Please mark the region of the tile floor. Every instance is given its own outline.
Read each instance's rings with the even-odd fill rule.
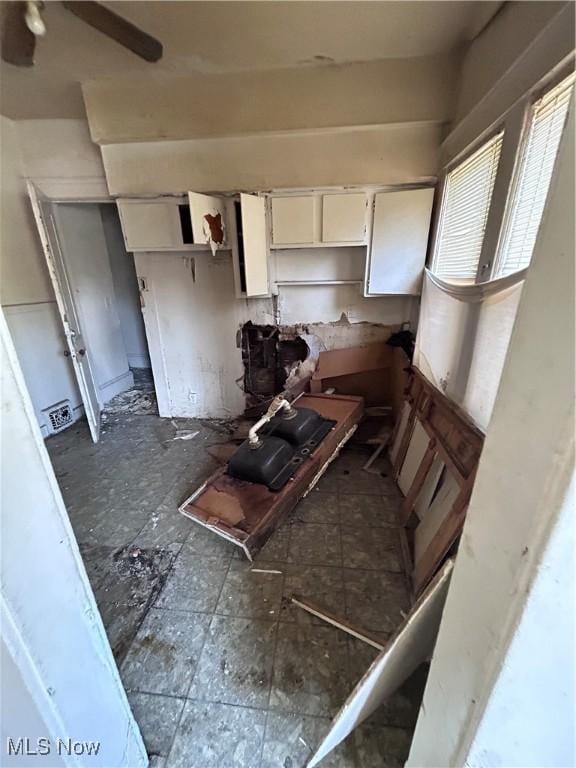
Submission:
[[[366,456],[357,449],[345,450],[307,499],[300,503],[289,522],[274,534],[251,566],[235,547],[179,515],[177,505],[217,467],[205,448],[225,439],[221,425],[122,413],[108,414],[100,444],[93,446],[83,422],[46,441],[118,664],[154,768],[301,768],[325,734],[331,719],[375,655],[374,649],[294,607],[288,599],[296,592],[384,638],[395,629],[410,602],[401,564],[397,525],[400,496],[391,480],[360,471]],[[421,669],[396,696],[321,764],[327,768],[383,768],[404,765],[424,685],[425,669]],[[173,439],[185,429],[199,430],[192,440]]]

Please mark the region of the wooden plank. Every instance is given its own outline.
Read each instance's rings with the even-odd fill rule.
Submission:
[[[407,496],[404,500],[402,509],[403,519],[405,525],[413,511],[414,505],[436,456],[436,442],[433,437],[429,442],[425,453],[419,466]]]
[[[336,425],[308,460],[302,463],[292,479],[279,491],[271,491],[266,486],[239,480],[226,474],[225,468],[220,469],[197,491],[179,507],[181,513],[243,548],[248,556],[255,554],[291,511],[338,450],[343,440],[347,439],[360,420],[363,412],[363,398],[337,395],[304,395],[298,399],[297,406],[312,408],[326,418],[336,420]]]
[[[306,611],[345,632],[382,651],[385,647],[376,637],[365,631],[357,628],[349,622],[334,615],[316,604],[297,595],[293,595],[291,599],[292,603]]]
[[[416,603],[404,621],[355,687],[334,719],[326,736],[306,767],[313,768],[393,694],[423,662],[432,655],[439,629],[454,562],[448,561]]]

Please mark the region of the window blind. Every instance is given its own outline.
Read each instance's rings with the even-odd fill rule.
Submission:
[[[574,78],[570,77],[551,90],[533,105],[530,127],[518,174],[508,206],[499,253],[497,258],[496,275],[503,276],[527,267],[531,259],[546,201],[556,158],[573,88]]]
[[[440,277],[447,280],[475,281],[502,145],[503,133],[499,133],[446,176],[437,242],[432,267],[432,271]]]

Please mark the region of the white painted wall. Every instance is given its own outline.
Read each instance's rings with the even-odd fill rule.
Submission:
[[[173,72],[117,75],[83,83],[83,91],[92,138],[101,145],[143,141],[200,139],[319,129],[429,122],[442,123],[450,118],[459,60],[458,54],[454,52],[435,56],[420,56],[308,68],[290,67],[260,71],[213,74],[181,69],[176,77]],[[285,42],[292,47],[295,41]]]
[[[0,132],[2,183],[0,187],[1,202],[0,209],[1,224],[0,229],[0,297],[33,401],[39,424],[44,435],[48,434],[48,423],[43,410],[62,401],[69,401],[77,416],[81,414],[81,400],[70,362],[64,355],[65,344],[53,293],[23,180],[23,160],[21,150],[22,126],[0,116]]]
[[[312,188],[359,184],[399,184],[425,181],[435,177],[438,167],[439,147],[443,131],[439,123],[397,123],[384,126],[319,130],[212,139],[196,139],[173,141],[137,142],[102,146],[102,155],[110,192],[114,195],[149,195],[182,193],[189,189],[200,192],[231,191],[238,190],[255,191],[286,188]]]
[[[116,306],[119,316],[126,353],[130,367],[139,368],[151,368],[141,307],[133,255],[126,251],[119,216],[116,206],[112,204],[102,204],[100,210],[113,281]]]
[[[558,732],[564,723],[574,721],[574,651],[568,633],[574,610],[564,610],[565,595],[556,592],[574,588],[573,555],[561,563],[562,582],[556,584],[547,557],[563,551],[567,542],[557,543],[566,522],[564,516],[574,472],[574,396],[575,340],[574,318],[575,238],[573,216],[575,201],[574,113],[573,109],[564,135],[538,240],[523,291],[462,537],[439,636],[407,766],[413,767],[478,765],[505,766],[572,766],[575,756],[570,733]],[[509,718],[510,731],[503,731],[504,714]],[[547,610],[535,614],[543,599]]]
[[[100,208],[98,204],[64,204],[54,205],[54,214],[59,240],[81,327],[93,365],[101,403],[106,403],[115,395],[133,386],[133,378],[129,368],[115,292]]]
[[[238,416],[244,409],[244,397],[240,387],[243,370],[236,336],[243,302],[236,301],[230,252],[218,253],[215,258],[208,252],[194,254],[158,253],[135,253],[136,272],[148,287],[142,293],[144,304],[143,308],[160,414],[166,416],[224,418]]]
[[[1,563],[2,594],[0,600],[3,664],[1,685],[3,706],[2,735],[100,740],[101,746],[97,756],[59,760],[53,756],[34,759],[34,765],[56,766],[61,764],[105,768],[144,768],[148,763],[146,752],[127,700],[50,462],[39,431],[34,413],[3,316],[0,311],[1,361],[1,492],[2,514]],[[0,749],[0,762],[3,766],[22,765],[22,760],[8,758],[6,741],[3,737]]]
[[[239,415],[245,406],[242,384],[243,370],[238,335],[243,323],[297,325],[303,334],[312,334],[319,349],[335,349],[386,340],[402,321],[415,320],[417,300],[406,297],[364,299],[360,285],[281,287],[276,304],[272,298],[239,300],[235,296],[232,262],[229,252],[219,252],[215,258],[209,253],[139,253],[134,254],[138,276],[146,282],[147,290],[143,292],[144,306],[143,310],[160,412],[161,416],[224,418]]]
[[[502,765],[502,756],[513,752],[514,766],[549,766],[571,768],[576,764],[576,747],[574,737],[574,724],[576,720],[576,704],[574,686],[569,684],[576,677],[574,614],[576,599],[573,558],[576,545],[574,512],[576,503],[574,475],[553,531],[542,557],[533,585],[527,596],[526,606],[491,694],[466,760],[466,765],[472,768],[489,768]]]
[[[64,354],[67,347],[57,306],[53,301],[41,303],[4,306],[4,312],[33,404],[40,427],[44,436],[48,435],[50,430],[45,410],[64,401],[69,401],[75,419],[83,414],[83,406],[77,383],[72,368]]]

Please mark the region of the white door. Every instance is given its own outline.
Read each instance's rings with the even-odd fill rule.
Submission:
[[[240,194],[246,285],[246,296],[264,296],[270,294],[268,260],[268,231],[266,217],[266,199],[261,196],[246,194]]]
[[[213,253],[219,248],[226,244],[225,200],[220,198],[197,193],[189,192],[188,194],[194,244],[200,244],[205,243],[209,245]]]
[[[101,406],[98,395],[98,390],[94,375],[94,369],[90,359],[90,353],[86,345],[65,266],[54,220],[54,206],[33,183],[28,182],[28,190],[48,269],[53,286],[68,348],[65,352],[71,359],[81,395],[93,441],[98,442],[100,436],[101,416]]]

